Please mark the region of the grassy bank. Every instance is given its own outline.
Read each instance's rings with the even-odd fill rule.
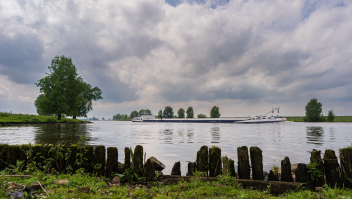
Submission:
[[[335,116],[335,118],[334,122],[352,122],[352,116]],[[300,122],[304,122],[303,120],[304,116],[283,116],[288,120],[286,121]],[[325,122],[328,122],[326,116],[324,116],[325,118]]]
[[[0,124],[19,124],[23,123],[27,124],[34,123],[83,123],[86,121],[72,119],[62,118],[61,120],[57,120],[57,116],[50,116],[34,115],[20,114],[16,114],[4,113],[0,112]]]

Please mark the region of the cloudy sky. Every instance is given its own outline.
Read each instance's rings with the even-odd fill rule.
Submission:
[[[168,105],[174,108],[175,112],[180,108],[193,107],[196,114],[203,113],[208,114],[213,105],[219,106],[222,116],[236,116],[259,115],[271,110],[271,106],[281,106],[280,115],[305,115],[304,107],[310,99],[317,98],[323,105],[324,115],[332,108],[336,115],[352,115],[352,1],[346,0],[141,0],[126,1],[103,0],[0,0],[0,112],[9,111],[34,114],[35,110],[33,103],[40,92],[35,83],[46,75],[51,61],[56,55],[70,56],[85,81],[102,89],[104,99],[95,103],[94,109],[88,116],[104,117],[108,118],[117,113],[126,113],[148,107],[154,113]]]

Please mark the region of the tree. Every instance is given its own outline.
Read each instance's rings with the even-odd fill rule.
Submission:
[[[329,122],[333,122],[335,118],[335,114],[334,114],[333,110],[329,110],[328,114],[327,119]]]
[[[36,108],[36,113],[37,111],[38,115],[53,115],[51,114],[45,113],[40,109],[38,105],[38,101],[44,97],[44,94],[40,94],[35,101],[34,104]]]
[[[187,114],[187,118],[194,118],[194,112],[192,107],[189,107],[186,112]]]
[[[138,111],[135,110],[131,112],[129,116],[131,120],[134,116],[138,116],[139,115]]]
[[[213,106],[210,112],[210,117],[213,118],[219,118],[221,115],[219,111],[219,107],[214,106],[214,108]]]
[[[163,112],[163,117],[166,118],[173,118],[174,113],[172,107],[169,106],[165,107],[165,108]]]
[[[142,109],[139,111],[139,115],[146,114],[151,114],[151,111],[148,109]]]
[[[198,113],[197,118],[206,118],[208,117],[204,114],[199,114]]]
[[[183,108],[180,108],[177,113],[178,114],[178,118],[185,118],[185,112]]]
[[[162,110],[159,110],[157,117],[158,118],[162,118],[163,114]]]
[[[311,122],[323,121],[322,110],[322,104],[319,102],[318,102],[316,98],[312,98],[305,107],[306,115],[304,119],[304,121]]]
[[[83,79],[78,75],[77,70],[70,57],[62,56],[57,56],[52,60],[51,64],[48,68],[49,72],[46,77],[39,80],[36,84],[40,89],[40,92],[45,96],[38,98],[37,105],[41,113],[56,114],[61,121],[61,115],[84,116],[93,108],[92,100],[102,99],[101,95],[102,91],[96,87],[92,88],[90,84],[83,82]]]

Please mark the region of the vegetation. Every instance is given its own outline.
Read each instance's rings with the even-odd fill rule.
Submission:
[[[214,106],[214,108],[213,106],[210,112],[210,117],[213,118],[219,118],[221,115],[219,111],[219,107]]]
[[[162,118],[163,114],[162,110],[159,110],[158,115],[157,114],[156,118]]]
[[[148,109],[141,109],[138,113],[139,115],[146,114],[151,114],[151,111]]]
[[[316,98],[312,98],[308,103],[305,108],[306,114],[304,121],[309,122],[318,122],[323,121],[324,118],[322,114],[322,104],[319,102],[318,102]]]
[[[199,114],[198,113],[197,118],[206,118],[208,117],[204,114]]]
[[[333,122],[335,118],[335,114],[334,114],[333,110],[329,110],[328,116],[327,117],[327,121],[332,122]]]
[[[308,171],[310,174],[312,183],[313,182],[317,182],[319,178],[323,176],[324,175],[323,171],[320,171],[317,167],[320,165],[316,162],[310,162],[308,166]]]
[[[39,113],[55,114],[58,116],[58,120],[61,120],[62,114],[71,115],[75,118],[77,116],[85,116],[92,108],[92,100],[102,99],[102,91],[97,87],[92,88],[90,84],[83,82],[83,78],[78,75],[77,70],[71,58],[63,56],[56,56],[52,61],[50,66],[48,68],[50,73],[45,77],[39,80],[36,84],[40,89],[40,91],[44,96],[37,98],[37,109]]]
[[[129,116],[129,120],[131,120],[134,116],[138,116],[139,115],[138,111],[135,110],[131,112]]]
[[[84,123],[85,121],[73,119],[63,118],[60,120],[58,120],[56,116],[36,115],[20,114],[16,114],[4,113],[0,112],[0,123],[6,124],[7,123]]]
[[[194,118],[194,112],[192,107],[190,107],[186,110],[187,116],[187,118]]]
[[[174,113],[172,107],[168,106],[166,107],[165,108],[163,112],[163,117],[166,118],[173,118],[174,117]]]
[[[177,113],[178,114],[178,118],[185,118],[185,112],[183,108],[180,108]]]
[[[113,120],[122,121],[130,121],[131,120],[129,116],[126,114],[115,114],[117,115],[113,115]]]
[[[334,122],[352,122],[352,116],[335,116]],[[304,116],[286,116],[284,117],[288,120],[286,121],[300,122],[304,122]],[[324,117],[324,121],[321,122],[323,122],[327,121],[327,117],[325,115]]]

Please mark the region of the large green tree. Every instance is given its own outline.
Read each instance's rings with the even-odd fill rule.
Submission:
[[[135,110],[131,112],[129,116],[131,120],[134,116],[138,116],[139,115],[138,111]]]
[[[314,122],[321,121],[323,120],[322,111],[322,104],[319,102],[318,102],[316,98],[314,98],[310,100],[305,107],[306,115],[304,119],[304,121],[310,122]]]
[[[210,112],[210,117],[213,118],[219,118],[221,115],[219,111],[219,107],[215,106],[213,107],[212,108]]]
[[[157,117],[158,118],[162,118],[163,114],[162,110],[159,110]]]
[[[185,118],[185,112],[183,108],[180,108],[177,113],[178,114],[178,118]]]
[[[40,94],[35,101],[34,104],[36,108],[36,113],[37,111],[38,115],[53,115],[51,114],[45,113],[39,108],[38,101],[44,97],[44,94]]]
[[[187,118],[194,118],[194,112],[192,107],[189,107],[186,112],[187,114]]]
[[[163,112],[163,117],[166,118],[173,118],[174,114],[172,107],[169,106],[165,107],[165,108]]]

